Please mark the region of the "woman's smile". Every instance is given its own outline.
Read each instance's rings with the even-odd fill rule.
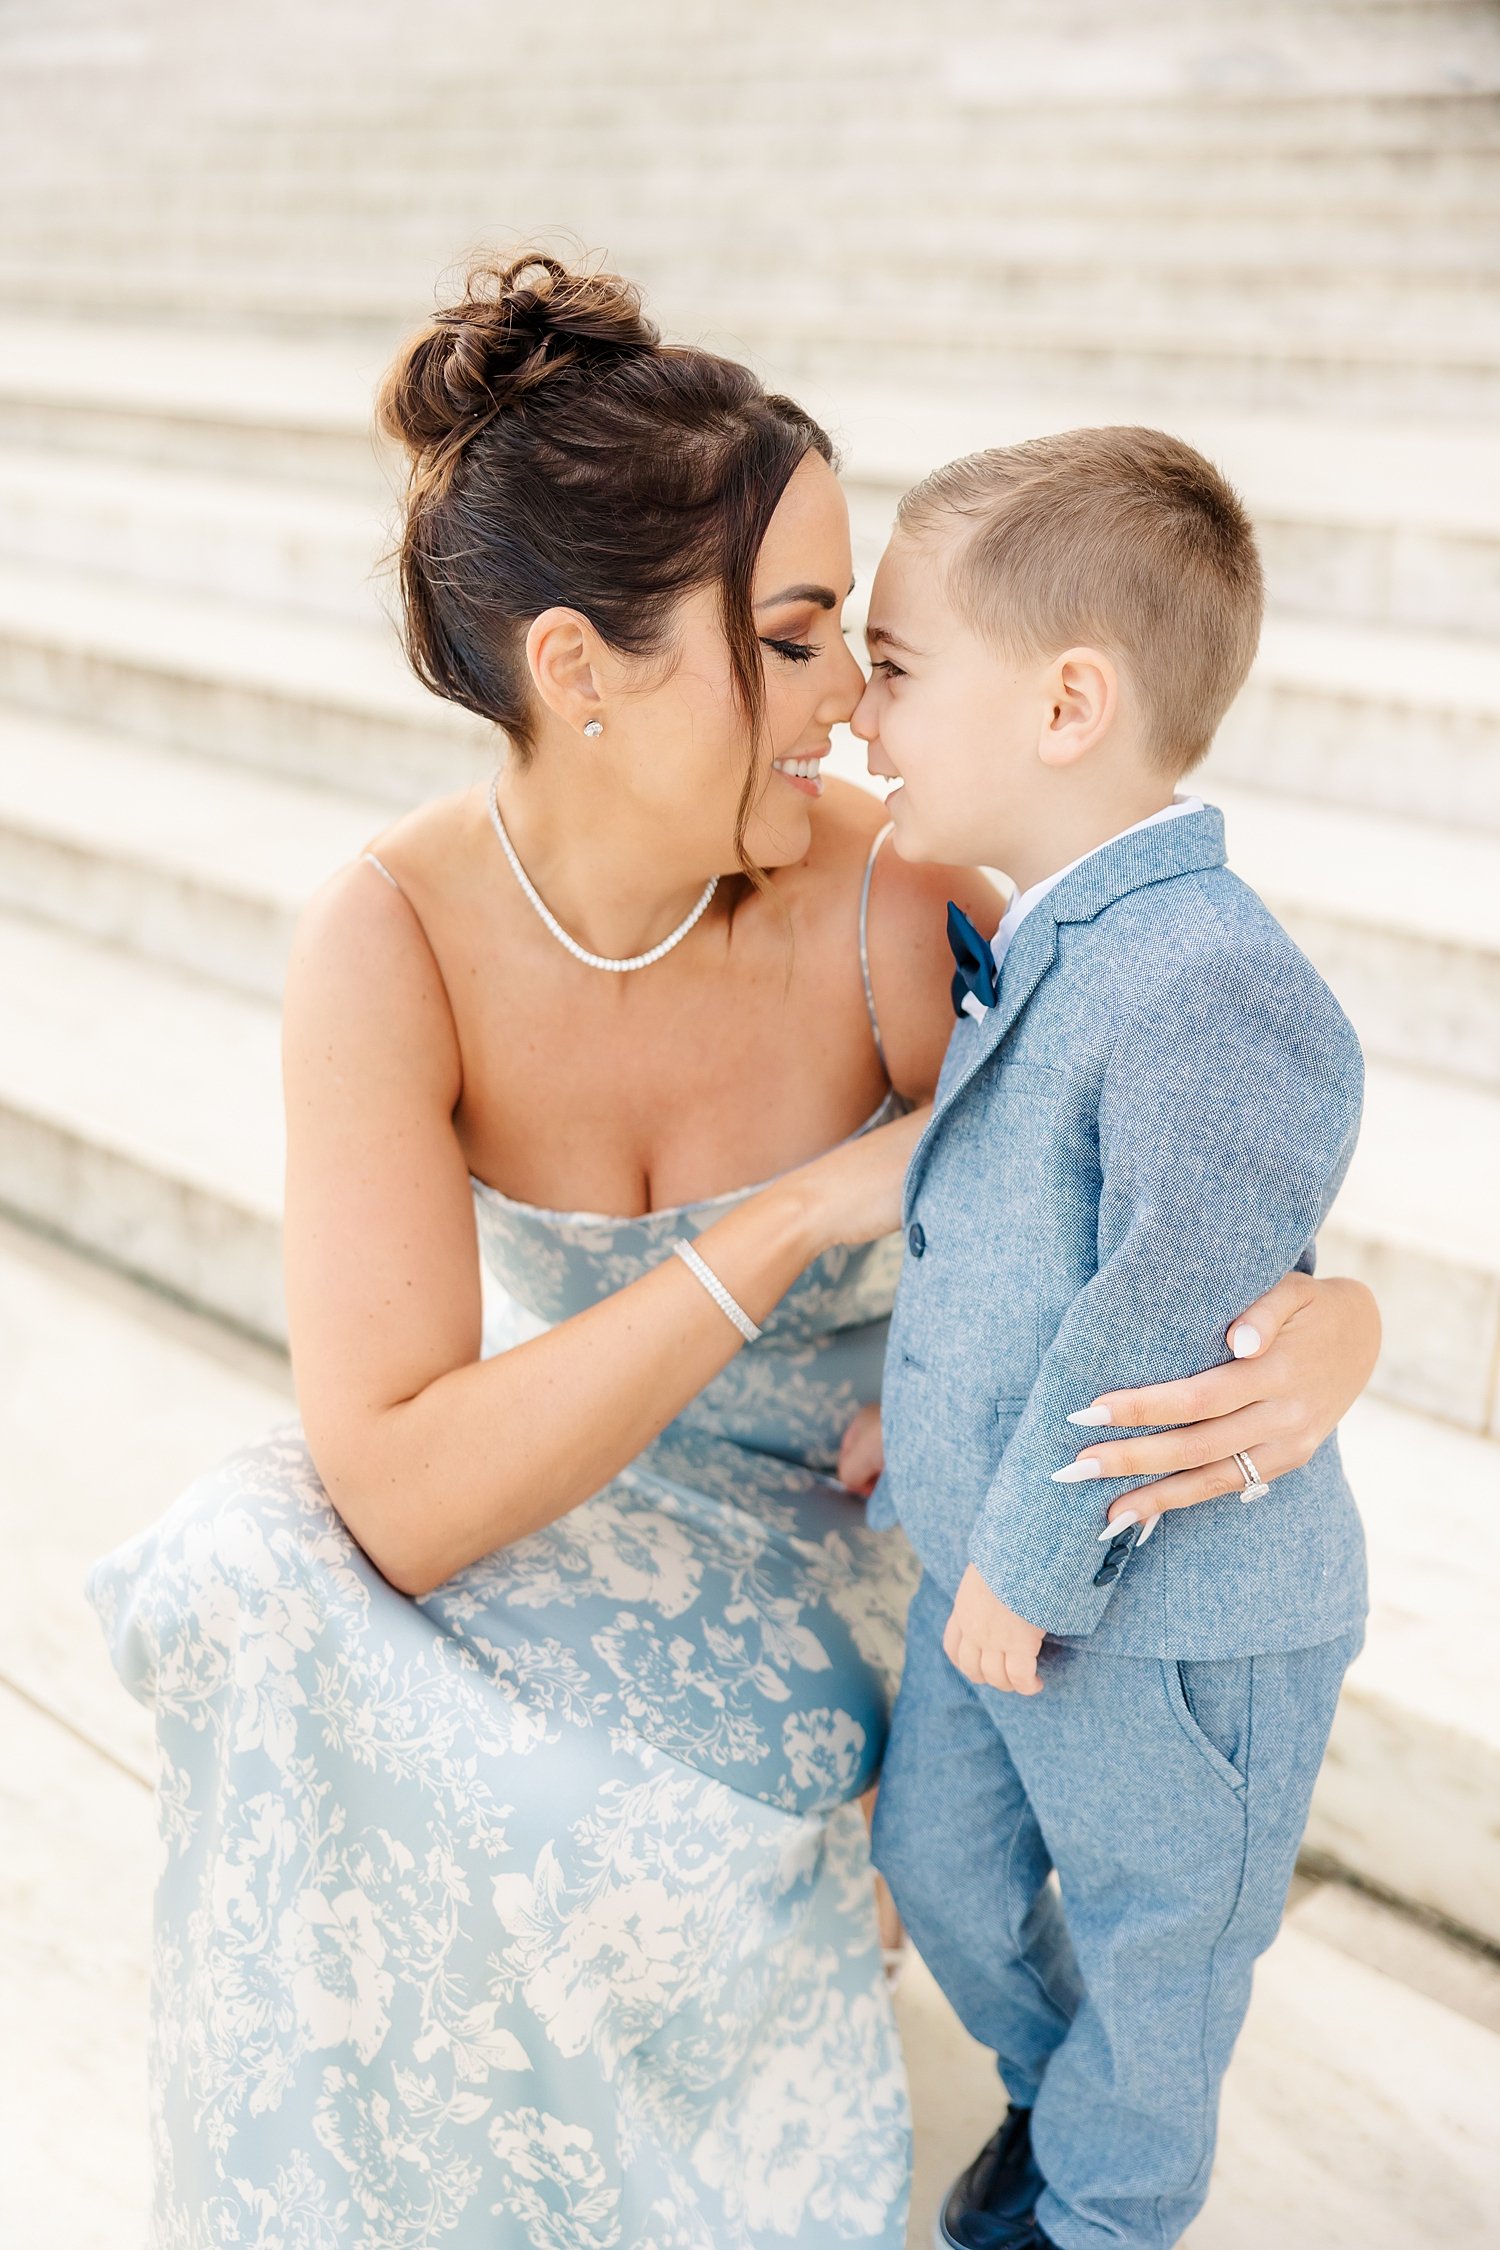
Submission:
[[[821,768],[822,761],[828,754],[828,746],[799,757],[789,757],[773,761],[773,772],[806,795],[816,798],[823,794],[824,783]]]

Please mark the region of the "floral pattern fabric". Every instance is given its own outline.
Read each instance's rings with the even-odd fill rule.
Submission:
[[[152,1528],[94,1564],[87,1585],[122,1680],[156,1715],[161,1865],[155,1920],[150,2068],[156,2250],[772,2250],[773,2245],[898,2247],[904,2238],[910,2135],[899,2049],[879,1960],[861,1794],[878,1769],[914,1566],[899,1532],[877,1532],[827,1473],[855,1405],[876,1395],[897,1252],[887,1243],[820,1259],[716,1382],[625,1472],[550,1528],[482,1558],[419,1601],[392,1590],[341,1525],[293,1424],[210,1470]],[[728,1198],[631,1222],[541,1211],[475,1186],[489,1354],[623,1286],[715,1215]]]

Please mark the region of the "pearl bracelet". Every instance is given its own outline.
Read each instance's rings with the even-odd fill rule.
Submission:
[[[739,1304],[702,1257],[693,1244],[684,1238],[678,1238],[671,1247],[747,1342],[755,1342],[763,1332]]]

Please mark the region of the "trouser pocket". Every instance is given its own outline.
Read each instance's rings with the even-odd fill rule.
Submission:
[[[1183,1732],[1218,1777],[1238,1795],[1243,1795],[1247,1780],[1253,1696],[1254,1657],[1217,1660],[1165,1660],[1161,1667],[1169,1705]]]

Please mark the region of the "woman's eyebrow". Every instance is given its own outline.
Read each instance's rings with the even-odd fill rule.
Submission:
[[[755,608],[760,609],[796,602],[805,602],[830,612],[839,606],[840,598],[830,587],[809,583],[800,583],[787,588],[757,603]],[[855,582],[851,581],[849,592],[853,592]]]

